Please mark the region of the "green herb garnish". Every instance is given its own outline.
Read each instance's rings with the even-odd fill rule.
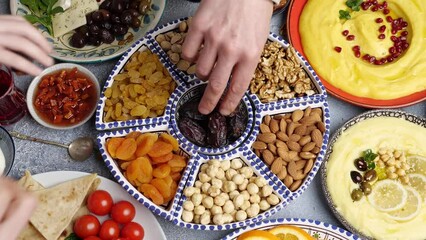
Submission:
[[[373,153],[371,149],[370,149],[363,151],[363,157],[366,163],[367,163],[367,167],[370,171],[370,169],[374,169],[375,168],[375,164],[374,160],[378,155],[374,153]]]
[[[362,2],[364,1],[362,0],[347,0],[346,3],[346,5],[354,11],[360,11],[360,7]]]
[[[339,10],[339,17],[340,19],[344,19],[349,20],[351,17],[349,11],[341,10]]]
[[[33,24],[38,23],[44,26],[47,30],[53,37],[52,17],[56,14],[64,11],[62,7],[58,7],[52,8],[58,0],[21,0],[21,3],[28,7],[28,8],[31,13],[24,16],[26,20]]]
[[[70,235],[65,238],[65,240],[81,240],[80,237],[79,239],[75,233],[71,233]]]

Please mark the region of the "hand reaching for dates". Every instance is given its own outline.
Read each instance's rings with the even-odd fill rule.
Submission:
[[[42,70],[28,59],[34,59],[45,66],[49,66],[54,63],[53,59],[47,55],[51,52],[52,48],[45,38],[40,33],[40,32],[23,18],[19,16],[2,15],[0,18],[0,63],[18,70],[32,75],[36,75],[40,74]]]
[[[273,5],[271,0],[203,0],[200,5],[193,19],[182,48],[183,57],[191,62],[197,60],[196,74],[199,78],[210,80],[199,106],[199,111],[203,114],[208,114],[213,111],[226,88],[229,79],[230,85],[219,109],[221,114],[230,115],[239,103],[250,82],[269,32],[270,18],[272,14]],[[198,52],[202,44],[202,50]]]

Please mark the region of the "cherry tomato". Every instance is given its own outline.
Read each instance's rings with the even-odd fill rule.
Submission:
[[[115,222],[123,224],[127,223],[132,221],[135,215],[135,208],[130,202],[126,201],[120,201],[113,205],[112,209],[111,210],[111,217]]]
[[[87,200],[87,207],[89,211],[97,215],[104,216],[102,215],[106,215],[111,212],[111,208],[113,204],[113,200],[110,194],[107,192],[103,190],[96,190],[90,194]]]
[[[114,221],[109,219],[109,220],[104,221],[99,232],[99,237],[103,240],[111,240],[115,239],[119,237],[120,230],[118,224]]]
[[[142,240],[144,236],[144,231],[143,227],[139,224],[134,222],[130,222],[125,225],[124,226],[121,231],[120,236],[123,237],[127,238],[131,240]]]
[[[102,240],[102,239],[96,236],[91,236],[84,238],[84,240]]]
[[[95,216],[91,215],[84,215],[79,218],[76,221],[73,228],[74,232],[77,236],[81,238],[85,238],[91,236],[95,236],[98,234],[100,227],[100,223],[98,219]]]

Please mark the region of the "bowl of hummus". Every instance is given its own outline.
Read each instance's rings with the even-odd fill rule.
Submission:
[[[426,49],[426,19],[424,13],[426,9],[426,2],[422,0],[413,0],[409,1],[399,0],[378,1],[370,0],[302,0],[292,2],[289,7],[289,13],[287,21],[287,31],[290,41],[294,47],[306,57],[321,79],[328,91],[335,96],[345,101],[361,106],[373,108],[389,108],[406,106],[422,101],[426,99],[426,57],[421,49]]]
[[[335,134],[331,140],[321,170],[322,185],[328,203],[333,212],[345,227],[365,239],[420,240],[426,239],[426,231],[421,230],[426,224],[426,119],[402,111],[392,110],[374,110],[362,114],[345,123]]]

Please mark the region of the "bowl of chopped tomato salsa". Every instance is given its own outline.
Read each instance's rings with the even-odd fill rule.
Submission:
[[[77,127],[88,121],[94,113],[100,94],[100,87],[97,79],[91,71],[77,64],[64,63],[55,65],[44,70],[39,76],[35,77],[29,87],[27,94],[27,103],[29,111],[33,118],[42,125],[49,128],[58,129],[69,129]]]

